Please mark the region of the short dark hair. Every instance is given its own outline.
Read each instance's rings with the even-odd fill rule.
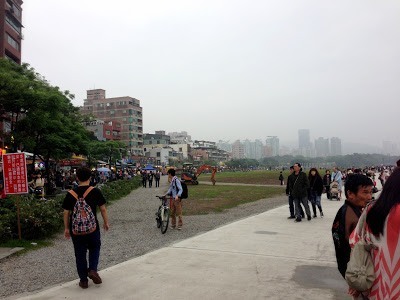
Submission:
[[[175,176],[175,169],[172,168],[168,170],[167,173],[170,174],[172,175],[170,176]]]
[[[77,177],[80,182],[83,182],[89,180],[91,177],[91,170],[87,167],[81,167],[77,169],[76,174]]]
[[[365,175],[361,174],[349,174],[347,178],[345,184],[345,194],[347,198],[348,196],[348,191],[350,191],[355,194],[357,194],[359,189],[359,187],[364,187],[373,186],[373,184],[372,180]]]

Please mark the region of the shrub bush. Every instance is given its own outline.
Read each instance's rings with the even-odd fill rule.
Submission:
[[[18,238],[17,217],[16,201],[19,200],[20,213],[21,235],[24,240],[43,239],[50,237],[57,232],[63,227],[63,213],[62,204],[66,194],[60,194],[53,198],[46,201],[36,199],[33,195],[21,196],[10,196],[0,201],[0,244],[14,238]],[[107,183],[100,187],[104,196],[108,203],[115,201],[127,195],[133,190],[137,188],[140,184],[140,179],[135,177],[130,180],[119,180]]]

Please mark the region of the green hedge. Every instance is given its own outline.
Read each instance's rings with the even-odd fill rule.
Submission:
[[[43,202],[37,199],[32,195],[22,196],[11,196],[0,201],[0,244],[9,240],[18,238],[17,217],[16,201],[18,199],[20,210],[20,218],[22,239],[27,240],[31,240],[44,239],[50,237],[55,233],[60,231],[63,226],[63,214],[62,203],[66,194],[62,194]],[[137,188],[140,184],[140,179],[136,177],[130,180],[119,180],[107,183],[100,187],[105,198],[108,204],[121,198],[128,195],[131,191]]]

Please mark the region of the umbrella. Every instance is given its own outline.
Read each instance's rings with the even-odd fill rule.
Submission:
[[[151,171],[155,171],[156,170],[151,164],[147,164],[149,165],[146,165],[145,169],[144,167],[143,170]]]
[[[102,168],[98,168],[97,171],[102,172],[110,172],[111,170],[110,169],[105,167],[100,167]]]

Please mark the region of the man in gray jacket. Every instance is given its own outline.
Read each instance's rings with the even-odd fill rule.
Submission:
[[[312,220],[311,219],[311,214],[310,209],[308,203],[308,195],[309,181],[307,175],[302,171],[300,163],[295,163],[293,167],[294,167],[294,172],[289,176],[288,181],[288,187],[290,194],[293,198],[295,206],[295,215],[296,217],[295,222],[299,222],[302,220],[301,211],[301,203],[304,206],[308,221]]]

